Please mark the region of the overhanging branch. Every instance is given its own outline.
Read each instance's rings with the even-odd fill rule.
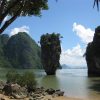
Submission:
[[[16,20],[21,11],[21,9],[24,7],[22,6],[21,6],[14,16],[9,19],[9,20],[5,22],[3,26],[2,26],[0,30],[0,34],[4,32],[4,31],[12,22]]]
[[[11,9],[15,6],[16,6],[16,3],[17,5],[20,1],[21,0],[17,0],[11,4],[4,13],[0,15],[0,25],[1,25],[4,19],[8,14]],[[1,10],[2,10],[2,9],[1,8]]]

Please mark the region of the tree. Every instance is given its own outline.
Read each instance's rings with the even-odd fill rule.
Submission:
[[[40,42],[41,46],[41,55],[42,63],[46,73],[48,74],[46,75],[55,75],[56,69],[59,68],[60,64],[59,62],[60,58],[61,51],[60,38],[61,38],[60,34],[54,34],[56,33],[48,34],[49,33],[46,34],[41,36]]]
[[[41,16],[41,11],[43,10],[47,10],[48,8],[48,3],[47,5],[48,0],[0,0],[0,34],[3,33],[4,30],[12,23],[19,17],[22,16],[33,16],[31,15],[37,16]],[[8,20],[4,22],[4,20],[8,15],[9,17],[9,19]]]

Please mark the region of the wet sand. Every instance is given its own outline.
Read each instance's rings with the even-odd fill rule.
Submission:
[[[69,97],[65,96],[53,97],[51,95],[47,95],[42,99],[40,100],[100,100],[100,98],[96,97],[95,98],[93,97],[92,99],[86,98],[79,98]],[[27,98],[19,99],[10,99],[9,96],[6,96],[2,94],[0,94],[0,100],[1,100],[1,98],[5,100],[29,100],[28,96]]]
[[[41,100],[50,100],[48,99],[53,100],[100,100],[100,98],[96,97],[95,97],[91,98],[93,97],[87,98],[80,98],[76,97],[78,98],[73,97],[61,96],[57,97],[53,97],[49,95],[46,95],[48,96],[44,96],[46,97]]]
[[[51,98],[53,97],[47,96],[45,97],[45,99],[42,100],[48,100],[49,98],[50,100],[83,100],[83,99],[79,99],[79,98],[71,98],[71,97],[67,97],[67,96],[60,96],[60,97]],[[85,99],[84,100],[85,100]]]

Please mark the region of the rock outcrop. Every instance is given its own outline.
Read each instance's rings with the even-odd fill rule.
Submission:
[[[35,90],[31,92],[31,93],[27,91],[27,88],[23,87],[22,87],[16,83],[14,84],[11,83],[3,85],[3,90],[2,88],[1,94],[3,94],[7,96],[11,99],[16,100],[14,99],[21,100],[25,100],[25,98],[29,98],[26,100],[53,100],[51,99],[45,99],[45,96],[51,96],[52,98],[62,96],[64,95],[64,92],[60,90],[55,90],[51,88],[49,89],[45,89],[44,87],[36,88],[35,89]]]
[[[27,97],[27,90],[16,83],[14,84],[8,83],[10,84],[5,84],[2,90],[2,92],[6,95],[11,96],[16,99],[19,99]]]
[[[61,49],[60,38],[61,38],[60,34],[54,34],[56,33],[48,34],[49,33],[46,34],[41,36],[40,42],[41,46],[41,56],[43,67],[47,75],[55,75],[56,73],[56,71],[59,67],[60,69],[60,64],[59,60],[60,60]]]
[[[88,44],[86,51],[86,60],[88,68],[88,76],[100,76],[100,26],[98,26],[95,30],[95,32],[94,37],[92,42]]]

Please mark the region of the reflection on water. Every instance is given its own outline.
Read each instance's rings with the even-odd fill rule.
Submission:
[[[59,78],[58,80],[57,76],[53,76],[51,75],[49,76],[43,76],[39,81],[39,85],[42,85],[46,87],[44,88],[51,88],[58,89],[60,87],[59,84]]]
[[[43,73],[41,73],[42,76],[38,78],[38,82],[40,86],[43,86],[47,88],[61,89],[62,90],[65,92],[65,95],[70,96],[78,97],[83,98],[88,98],[88,100],[100,100],[99,97],[100,99],[100,95],[97,93],[100,93],[100,78],[88,78],[87,75],[87,69],[65,69],[61,70],[58,70],[56,74],[56,76],[47,76]]]
[[[92,89],[93,91],[97,91],[96,92],[100,93],[100,78],[94,78],[96,79],[92,79],[93,84],[88,88]]]

